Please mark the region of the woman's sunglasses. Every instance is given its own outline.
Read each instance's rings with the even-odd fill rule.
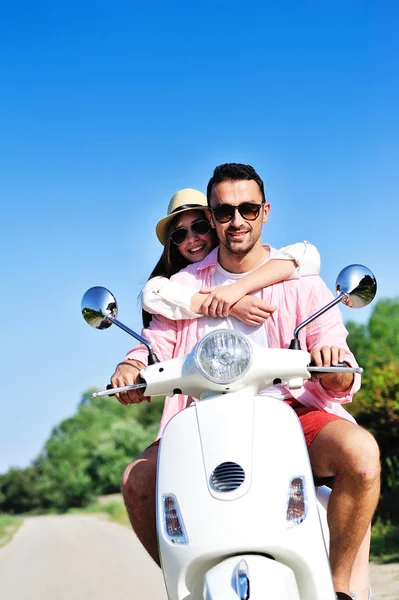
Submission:
[[[202,235],[208,234],[210,231],[210,225],[207,219],[200,219],[199,220],[193,221],[190,226],[191,231],[195,234]],[[171,238],[172,242],[176,245],[180,245],[187,239],[188,233],[188,229],[186,226],[182,226],[175,229],[171,234]]]
[[[214,209],[210,209],[216,220],[220,223],[229,223],[234,217],[236,209],[244,220],[251,221],[255,220],[258,218],[262,204],[258,204],[254,203],[245,202],[237,206],[227,204],[219,205]]]

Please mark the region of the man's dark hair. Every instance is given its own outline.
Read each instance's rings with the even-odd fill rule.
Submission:
[[[254,180],[259,186],[262,196],[263,203],[266,200],[263,181],[252,166],[239,163],[226,163],[216,167],[213,174],[207,186],[207,202],[210,207],[210,199],[213,185],[225,181],[231,181]]]

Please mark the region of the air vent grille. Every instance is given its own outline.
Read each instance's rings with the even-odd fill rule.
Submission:
[[[241,466],[234,462],[224,462],[217,466],[211,475],[210,480],[211,485],[214,490],[220,492],[228,492],[236,490],[241,486],[245,479],[245,471]]]

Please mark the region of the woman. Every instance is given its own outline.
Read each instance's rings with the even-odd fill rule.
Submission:
[[[176,193],[169,203],[167,216],[160,220],[155,228],[159,240],[164,246],[163,253],[151,274],[142,294],[143,316],[144,328],[150,324],[152,314],[160,314],[173,320],[197,318],[204,315],[216,317],[234,316],[248,325],[259,326],[277,307],[272,307],[266,311],[254,305],[252,296],[240,303],[246,295],[287,278],[318,274],[320,269],[320,257],[316,248],[307,242],[295,244],[286,247],[277,252],[271,250],[270,259],[257,269],[230,285],[204,290],[194,295],[189,290],[169,280],[172,275],[189,264],[202,261],[217,244],[217,238],[206,217],[207,201],[206,196],[197,190],[185,189]]]
[[[320,269],[320,257],[316,248],[307,242],[299,243],[283,248],[277,252],[271,249],[269,260],[255,270],[247,274],[232,284],[203,290],[193,295],[191,290],[169,280],[171,276],[189,264],[202,261],[217,244],[217,239],[206,217],[207,200],[205,195],[194,189],[185,189],[176,193],[169,203],[167,216],[160,220],[156,227],[157,236],[164,248],[161,257],[152,272],[142,294],[143,316],[144,327],[148,327],[153,314],[159,314],[173,320],[198,318],[206,314],[215,317],[232,316],[251,326],[258,326],[273,313],[276,307],[261,308],[254,303],[255,297],[249,294],[282,280],[290,278],[318,274]],[[369,596],[369,554],[370,532],[368,532],[359,550],[352,572],[351,584],[354,590],[353,597],[359,600],[367,600]],[[324,505],[329,500],[324,498]]]

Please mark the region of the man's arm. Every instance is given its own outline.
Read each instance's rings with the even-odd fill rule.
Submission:
[[[317,375],[313,378],[313,382],[318,380],[325,390],[335,393],[338,392],[345,392],[351,387],[354,381],[354,373],[326,373]],[[311,353],[311,361],[315,363],[316,366],[324,366],[337,365],[345,361],[345,348],[334,346],[315,347]]]
[[[177,326],[175,322],[160,316],[154,316],[148,329],[143,329],[141,335],[151,343],[153,350],[157,355],[160,360],[168,360],[174,356],[177,332]],[[148,363],[148,351],[145,345],[138,345],[128,352],[125,358],[117,367],[111,379],[111,383],[113,387],[120,387],[137,383],[140,372]],[[132,391],[122,393],[116,395],[117,399],[124,405],[141,402],[149,399],[143,396],[142,390],[130,390]]]
[[[348,333],[343,323],[342,316],[337,305],[331,309],[316,319],[306,327],[306,346],[313,360],[317,366],[327,366],[345,361],[351,366],[356,367],[357,363],[346,342]],[[356,374],[318,374],[313,391],[323,399],[335,402],[350,402],[354,393],[360,388],[360,375]],[[301,319],[306,318],[333,300],[333,296],[323,281],[318,277],[302,278],[298,283],[300,293],[304,296],[299,299],[302,309]]]
[[[111,378],[111,383],[113,388],[121,387],[138,383],[140,372],[145,366],[142,362],[133,360],[125,360],[118,364],[114,373]],[[122,393],[114,394],[119,402],[124,405],[139,403],[145,400],[150,401],[149,398],[144,397],[142,389],[138,389]]]

